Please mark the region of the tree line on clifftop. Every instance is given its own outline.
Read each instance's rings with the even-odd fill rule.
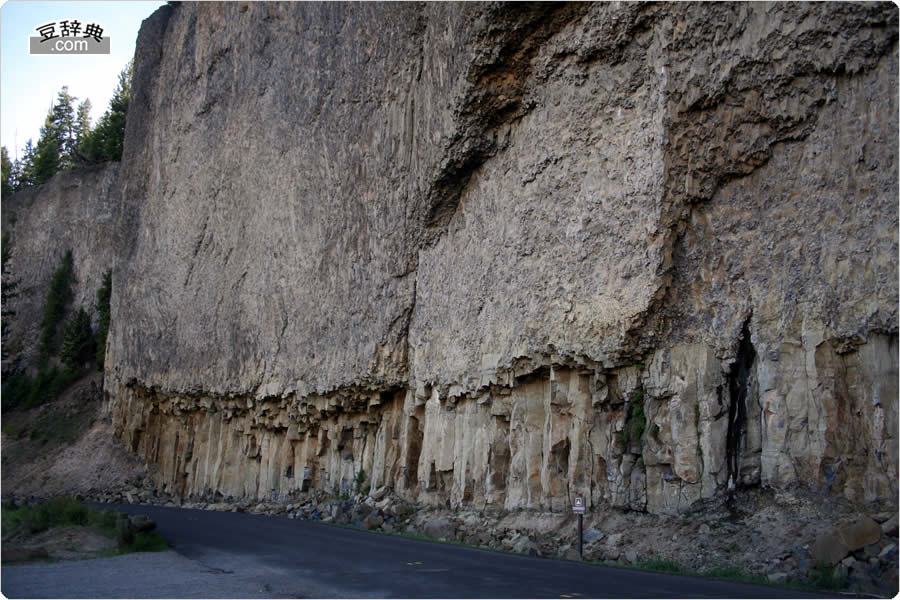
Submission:
[[[119,75],[117,84],[107,110],[92,128],[90,118],[91,104],[89,98],[76,105],[77,98],[69,94],[68,86],[63,86],[59,92],[56,101],[49,110],[36,145],[30,139],[26,142],[22,158],[11,161],[6,146],[0,148],[0,161],[2,165],[2,196],[45,182],[58,172],[82,165],[121,160],[123,147],[126,118],[130,98],[133,63],[129,62]]]

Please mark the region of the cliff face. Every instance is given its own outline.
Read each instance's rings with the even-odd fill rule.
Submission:
[[[11,251],[9,262],[10,279],[19,282],[9,308],[17,313],[10,321],[8,339],[4,340],[4,347],[9,349],[9,360],[21,367],[32,364],[37,354],[43,310],[52,277],[66,251],[72,250],[74,271],[72,308],[84,307],[91,314],[105,272],[112,268],[122,242],[128,238],[128,232],[122,230],[119,215],[118,163],[74,170],[59,174],[43,185],[18,193],[3,201],[3,232],[9,236]]]
[[[897,500],[897,10],[891,5],[610,5],[347,5],[186,3],[158,10],[141,29],[120,183],[126,219],[137,235],[115,271],[106,385],[118,433],[159,470],[159,480],[175,493],[265,496],[310,488],[347,489],[360,472],[403,495],[435,504],[567,507],[578,492],[592,504],[674,513],[735,486],[807,486],[860,501]]]

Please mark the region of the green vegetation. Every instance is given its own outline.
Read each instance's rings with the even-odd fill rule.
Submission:
[[[676,561],[654,555],[650,555],[636,563],[636,567],[641,569],[680,574],[686,574],[687,570]]]
[[[92,417],[90,412],[80,412],[73,414],[62,414],[58,411],[49,411],[40,415],[36,420],[23,422],[19,418],[14,421],[14,417],[8,417],[4,419],[4,431],[11,437],[18,439],[24,438],[35,439],[66,443],[73,443],[90,423]]]
[[[80,308],[69,320],[65,327],[60,355],[62,362],[71,370],[76,371],[88,361],[94,358],[96,354],[94,336],[91,328],[90,317],[84,309]]]
[[[66,307],[72,298],[71,284],[74,277],[72,252],[68,251],[63,257],[60,265],[53,275],[47,297],[45,301],[38,352],[38,372],[33,378],[23,373],[11,374],[3,377],[2,398],[2,407],[4,411],[17,406],[33,407],[56,397],[81,376],[79,369],[67,360],[68,367],[62,370],[49,364],[50,358],[55,354],[57,343],[57,331],[65,313]],[[72,361],[86,351],[78,345],[78,339],[67,334],[66,358]],[[84,320],[85,316],[76,314],[72,328],[73,333],[80,326],[83,336]],[[86,329],[90,330],[89,318]],[[88,333],[88,340],[92,341]]]
[[[140,552],[158,552],[168,549],[168,544],[159,534],[152,532],[137,532],[134,537],[134,541],[125,547],[119,549],[119,553]]]
[[[121,160],[123,147],[126,117],[129,104],[133,62],[129,62],[119,75],[117,84],[108,108],[92,129],[90,115],[92,106],[89,98],[76,105],[77,98],[70,94],[67,86],[63,86],[57,95],[56,101],[49,109],[36,144],[30,139],[26,142],[22,158],[11,161],[5,146],[0,153],[2,160],[2,195],[46,182],[57,173],[78,165]]]
[[[367,495],[370,490],[370,484],[365,470],[361,468],[357,473],[354,480],[355,488],[357,493],[361,493]]]
[[[70,497],[54,497],[43,503],[38,503],[23,507],[13,508],[4,504],[2,508],[2,526],[5,532],[18,527],[23,527],[30,533],[37,533],[60,527],[87,526],[108,537],[116,537],[116,525],[120,515],[114,510],[98,510],[86,507]],[[114,555],[132,552],[164,551],[168,546],[163,538],[156,533],[152,532],[137,532],[128,543],[120,544],[118,548],[105,554]]]
[[[2,525],[5,530],[22,525],[31,533],[36,533],[57,527],[85,525],[95,525],[100,526],[108,518],[98,511],[91,511],[70,497],[56,497],[46,502],[13,509],[4,505],[2,509]],[[113,522],[115,518],[114,512],[112,516]]]
[[[99,324],[97,332],[95,336],[96,350],[95,356],[98,369],[103,371],[105,356],[105,351],[110,321],[111,277],[111,270],[107,270],[104,274],[101,285],[96,294],[97,300],[95,307],[97,311]]]
[[[676,561],[651,554],[634,565],[635,568],[647,570],[708,578],[733,580],[747,583],[766,584],[767,580],[763,575],[746,573],[741,567],[728,563],[719,563],[705,569],[695,570],[685,567]]]
[[[626,434],[626,441],[640,446],[641,440],[646,428],[646,418],[644,412],[643,400],[644,395],[642,390],[638,390],[633,395],[631,399],[631,405],[625,428]]]
[[[13,165],[9,158],[8,149],[4,146],[0,148],[0,173],[2,173],[2,181],[0,181],[0,196],[6,197],[13,192],[12,181]]]
[[[81,154],[84,159],[91,162],[114,161],[120,161],[122,157],[127,112],[130,100],[131,85],[133,72],[133,63],[131,60],[119,75],[117,84],[107,110],[97,123],[96,127],[86,135],[80,147]]]
[[[763,584],[767,583],[767,579],[762,575],[745,573],[741,568],[732,564],[722,563],[700,572],[700,574],[705,577],[720,579],[725,579],[750,583]]]
[[[837,590],[845,588],[847,583],[847,578],[846,574],[836,574],[836,569],[826,564],[821,563],[817,563],[809,572],[810,581],[813,586],[818,589]]]
[[[44,306],[43,318],[41,324],[41,335],[40,339],[38,363],[39,367],[45,367],[49,358],[55,353],[56,345],[57,329],[63,318],[66,307],[72,298],[71,284],[74,278],[74,272],[72,252],[68,250],[63,257],[59,266],[52,276],[50,287]]]
[[[63,365],[63,369],[51,364],[51,359],[56,353],[58,334],[67,307],[73,296],[71,287],[74,279],[73,255],[69,250],[63,257],[59,266],[53,275],[45,301],[38,352],[38,373],[32,377],[24,373],[4,374],[2,390],[2,408],[4,412],[15,407],[34,407],[57,397],[84,374],[84,365],[95,360],[101,370],[110,318],[111,272],[107,271],[97,292],[96,308],[99,315],[99,328],[96,334],[92,331],[90,314],[81,307],[69,319],[63,329],[59,357]],[[4,308],[3,337],[7,334],[7,316],[13,313]],[[4,250],[4,260],[8,255],[8,250]],[[4,248],[9,248],[6,241]]]
[[[57,100],[50,110],[41,129],[36,151],[31,162],[31,178],[34,184],[40,184],[46,182],[55,174],[74,165],[75,161],[75,151],[81,140],[76,125],[74,103],[77,99],[69,94],[67,86],[63,86],[57,96]]]
[[[15,374],[4,378],[2,390],[2,408],[3,412],[16,407],[35,407],[57,397],[71,385],[81,377],[82,373],[68,369],[61,370],[54,366],[40,370],[33,379],[25,374]]]
[[[0,340],[2,340],[2,349],[0,353],[4,359],[8,357],[8,346],[7,342],[8,338],[9,320],[17,313],[9,308],[9,302],[13,299],[18,296],[17,289],[19,282],[11,278],[8,263],[11,256],[12,244],[10,235],[4,231],[0,245],[0,269],[2,269],[2,288],[0,288],[0,303],[2,303],[2,308],[0,308]]]

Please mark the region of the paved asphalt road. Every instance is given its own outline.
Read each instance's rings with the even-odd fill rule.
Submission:
[[[646,598],[748,598],[825,597],[781,588],[598,566],[569,561],[533,558],[324,525],[319,523],[245,514],[128,505],[115,507],[133,514],[145,513],[158,522],[158,531],[177,551],[147,555],[130,555],[109,559],[3,568],[3,593],[8,597],[334,597],[361,598],[394,597],[417,598],[569,598],[578,600],[591,597]],[[52,579],[67,587],[51,587]]]

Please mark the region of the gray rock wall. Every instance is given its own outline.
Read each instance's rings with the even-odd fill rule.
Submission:
[[[130,112],[121,180],[123,198],[141,198],[131,213],[136,239],[117,270],[106,384],[118,433],[160,471],[158,477],[173,493],[259,496],[308,488],[347,489],[362,470],[372,483],[429,503],[565,508],[579,491],[594,505],[673,513],[734,487],[802,485],[862,502],[897,499],[897,9],[888,4],[350,5],[184,3],[158,10],[142,27],[135,64],[135,111]]]
[[[74,267],[73,298],[70,309],[82,307],[92,315],[96,326],[95,297],[106,271],[113,268],[119,245],[129,237],[119,218],[118,162],[99,166],[77,169],[58,174],[45,184],[17,193],[3,200],[3,232],[11,239],[10,278],[19,283],[15,291],[19,295],[10,301],[10,308],[17,313],[10,321],[8,338],[3,341],[4,347],[9,349],[9,368],[24,368],[34,363],[38,347],[43,309],[53,274],[67,250],[72,250]]]

